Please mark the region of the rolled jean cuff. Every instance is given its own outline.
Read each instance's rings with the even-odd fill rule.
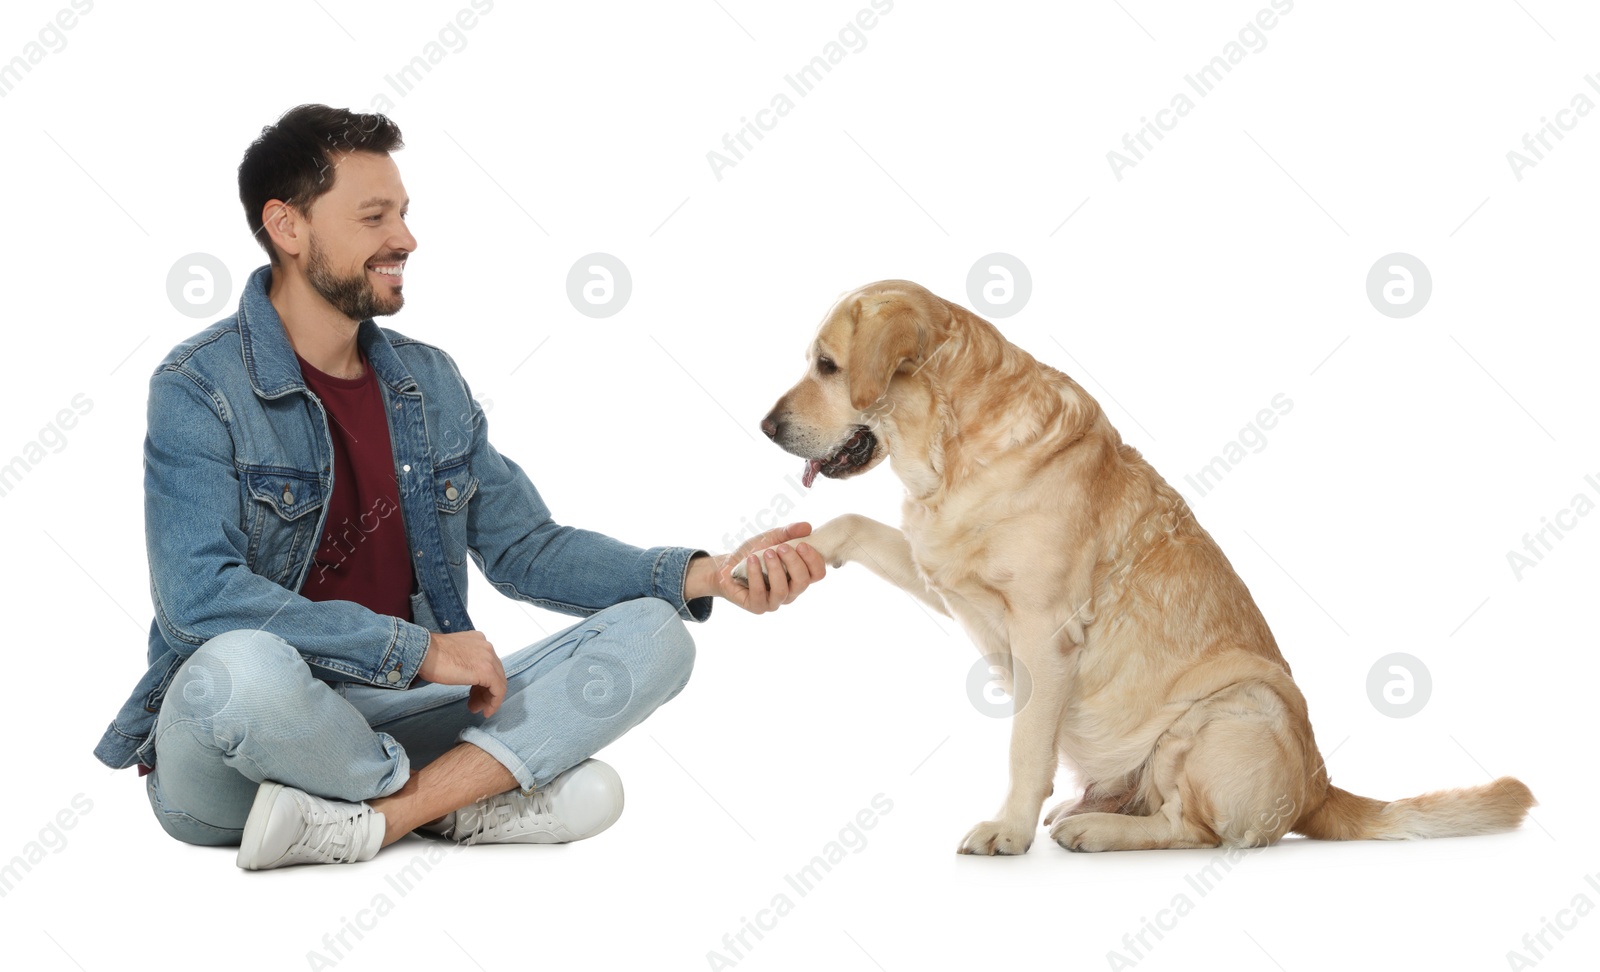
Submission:
[[[498,739],[476,726],[468,726],[459,733],[459,741],[470,743],[482,749],[499,762],[510,772],[524,791],[533,790],[539,783],[520,756]]]
[[[376,735],[391,761],[391,766],[384,779],[379,782],[377,792],[367,799],[375,799],[390,796],[402,789],[411,778],[409,757],[404,748],[388,732],[377,732]]]

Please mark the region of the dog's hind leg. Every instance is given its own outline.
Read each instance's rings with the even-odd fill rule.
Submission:
[[[1165,805],[1157,814],[1142,817],[1111,813],[1089,813],[1072,815],[1061,818],[1051,828],[1051,836],[1066,849],[1074,851],[1098,851],[1173,848],[1209,848],[1219,846],[1221,842],[1213,835],[1187,825],[1180,815],[1169,814]]]
[[[1148,804],[1157,808],[1147,816],[1095,812],[1058,817],[1049,830],[1053,839],[1071,851],[1093,851],[1165,848],[1252,847],[1274,843],[1290,829],[1304,800],[1305,779],[1286,719],[1287,713],[1278,695],[1260,682],[1239,683],[1196,703],[1158,740],[1150,766]]]
[[[1089,851],[1215,847],[1219,842],[1214,833],[1190,826],[1186,819],[1184,795],[1178,787],[1187,757],[1193,748],[1198,727],[1187,715],[1159,738],[1141,782],[1156,810],[1135,815],[1119,812],[1121,805],[1109,806],[1115,797],[1132,797],[1130,793],[1106,794],[1091,800],[1092,788],[1078,806],[1056,808],[1045,822],[1052,838],[1069,851]]]
[[[1135,802],[1131,783],[1125,781],[1090,783],[1078,799],[1064,801],[1049,810],[1042,821],[1047,828],[1062,817],[1089,813],[1125,814],[1133,811]]]

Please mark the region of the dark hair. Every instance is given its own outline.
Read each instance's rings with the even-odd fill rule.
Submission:
[[[383,154],[405,147],[399,127],[383,114],[354,112],[318,104],[302,104],[284,113],[275,125],[267,126],[246,151],[238,169],[239,192],[250,229],[274,266],[279,265],[278,253],[263,228],[262,212],[267,201],[279,199],[308,215],[313,201],[333,188],[333,168],[338,156],[355,150]]]

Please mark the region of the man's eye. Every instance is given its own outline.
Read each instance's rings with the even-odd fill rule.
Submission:
[[[836,365],[830,358],[824,357],[820,357],[817,363],[817,367],[820,374],[825,375],[833,375],[838,369]]]

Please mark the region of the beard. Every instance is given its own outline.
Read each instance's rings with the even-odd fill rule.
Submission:
[[[307,269],[307,279],[313,290],[343,315],[358,322],[378,316],[393,315],[403,307],[404,299],[398,287],[388,299],[381,297],[371,283],[364,265],[352,275],[342,276],[333,268],[317,243],[316,236],[311,236]]]

